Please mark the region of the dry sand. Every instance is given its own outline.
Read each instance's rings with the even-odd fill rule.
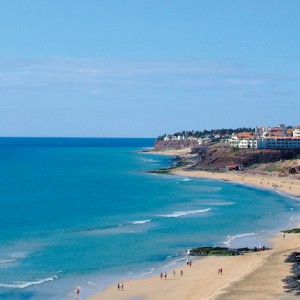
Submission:
[[[132,280],[124,282],[124,291],[118,291],[117,286],[113,286],[100,293],[89,298],[89,300],[106,299],[104,300],[139,299],[147,299],[151,300],[160,299],[164,300],[203,299],[294,299],[298,297],[284,293],[282,279],[289,275],[290,264],[284,262],[287,255],[294,251],[300,251],[300,234],[287,234],[284,240],[282,234],[278,234],[272,238],[273,249],[269,251],[262,251],[241,256],[229,257],[207,257],[194,261],[191,267],[184,265],[176,269],[176,277],[170,271],[167,279],[160,279],[159,275],[144,279]],[[217,273],[217,269],[222,267],[224,273],[221,275]],[[180,270],[183,270],[183,276],[180,276]]]
[[[291,265],[284,262],[285,258],[293,251],[300,251],[300,234],[287,234],[284,240],[282,234],[279,233],[272,238],[271,242],[273,249],[269,251],[262,251],[241,256],[229,257],[206,257],[194,261],[191,267],[184,265],[176,269],[176,277],[170,271],[167,279],[161,279],[158,275],[143,279],[132,280],[124,282],[124,291],[118,291],[117,286],[112,286],[100,293],[90,297],[89,300],[128,300],[148,299],[151,300],[169,300],[215,299],[219,300],[228,299],[252,299],[259,300],[276,299],[285,300],[299,298],[291,294],[284,293],[283,284],[282,279],[289,275]],[[174,173],[186,176],[193,176],[209,178],[219,180],[228,180],[253,185],[270,189],[274,189],[275,184],[277,190],[300,196],[300,185],[299,181],[288,178],[282,178],[266,176],[261,176],[249,174],[238,174],[238,172],[218,173],[214,173],[198,171],[185,171],[178,169]],[[221,266],[223,270],[223,275],[218,274],[217,271]],[[183,276],[180,276],[180,270],[183,270]],[[174,155],[169,153],[164,152],[161,154]]]

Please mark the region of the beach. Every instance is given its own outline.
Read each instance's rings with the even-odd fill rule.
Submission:
[[[175,276],[171,269],[166,279],[161,279],[159,274],[151,277],[132,280],[124,282],[124,290],[117,290],[117,283],[96,295],[91,296],[88,300],[113,299],[159,299],[215,299],[219,300],[224,299],[296,299],[295,295],[291,293],[285,293],[282,280],[290,274],[291,264],[283,262],[292,251],[300,251],[300,234],[286,234],[284,238],[282,233],[276,233],[269,242],[272,246],[271,250],[257,252],[239,256],[233,256],[194,258],[192,266],[183,265],[175,269]],[[191,177],[197,177],[228,181],[274,190],[296,196],[300,196],[300,184],[297,180],[286,177],[261,176],[236,172],[215,173],[200,171],[186,171],[179,168],[172,170],[173,174]],[[158,153],[160,154],[175,155],[176,151],[171,153]],[[222,275],[217,272],[220,267],[223,271]],[[183,271],[183,275],[179,274]]]
[[[281,232],[272,237],[271,243],[274,249],[238,256],[224,257],[217,257],[211,256],[195,260],[191,266],[183,265],[175,270],[176,274],[174,277],[173,272],[169,272],[167,279],[161,279],[159,275],[143,279],[132,280],[125,282],[123,291],[117,289],[117,285],[112,286],[100,293],[89,298],[89,300],[106,299],[188,299],[292,299],[297,297],[284,292],[282,279],[290,274],[290,264],[284,262],[285,258],[293,251],[300,251],[300,234],[286,234],[285,240]],[[224,269],[222,276],[216,271],[220,268]],[[182,269],[183,275],[179,275]]]
[[[223,173],[219,172],[197,171],[186,171],[179,168],[172,170],[172,174],[195,177],[203,178],[207,178],[215,180],[220,180],[236,182],[237,183],[250,185],[262,188],[271,189],[275,191],[281,192],[292,195],[296,196],[300,196],[300,180],[295,179],[288,177],[282,177],[263,175],[259,175],[248,173],[236,171],[225,172]]]
[[[237,183],[246,184],[262,188],[270,189],[300,197],[300,180],[289,177],[291,176],[282,177],[267,175],[256,174],[249,172],[232,171],[226,172],[215,172],[192,170],[194,171],[187,171],[181,168],[176,168],[171,171],[172,175],[173,174],[192,177],[205,178],[216,180],[232,181]],[[163,155],[172,156],[182,156],[186,158],[194,156],[191,152],[191,148],[185,148],[178,150],[152,151],[148,151],[149,154]]]

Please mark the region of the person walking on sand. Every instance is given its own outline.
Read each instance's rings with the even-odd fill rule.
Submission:
[[[176,273],[176,272],[177,271],[173,270],[173,275],[175,279]]]
[[[167,279],[167,274],[168,273],[164,272],[164,278]]]
[[[121,283],[120,287],[121,285],[121,287],[122,292],[124,288],[124,283],[122,281]]]
[[[162,280],[163,276],[163,273],[160,273],[160,277]]]
[[[80,289],[81,288],[77,287],[76,292],[77,297],[81,296],[80,295]]]
[[[120,284],[119,282],[117,286],[118,290],[120,290]]]
[[[183,276],[183,270],[180,271],[181,276]]]

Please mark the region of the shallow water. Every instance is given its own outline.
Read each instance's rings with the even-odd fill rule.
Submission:
[[[297,200],[273,192],[228,182],[165,175],[147,174],[146,170],[167,166],[171,163],[169,157],[137,153],[141,149],[152,146],[154,139],[8,139],[0,139],[0,199],[1,203],[0,218],[0,299],[73,299],[77,285],[81,287],[83,297],[100,290],[112,282],[136,276],[152,274],[172,267],[184,259],[184,249],[203,245],[256,246],[263,244],[268,236],[279,229],[290,226],[298,220],[300,206]]]

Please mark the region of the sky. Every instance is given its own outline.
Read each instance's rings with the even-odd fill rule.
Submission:
[[[171,134],[178,131],[263,126],[284,123],[288,125],[300,125],[300,1],[292,0],[120,0],[1,0],[0,8],[0,137],[154,137],[166,133]]]

